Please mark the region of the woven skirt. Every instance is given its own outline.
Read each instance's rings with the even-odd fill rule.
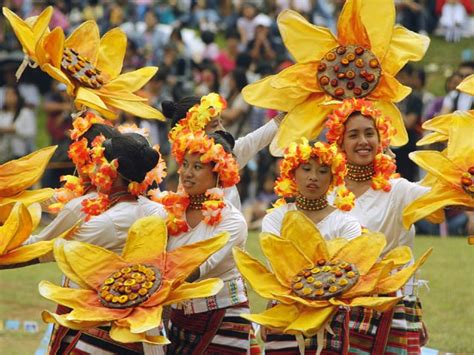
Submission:
[[[251,323],[240,317],[240,313],[249,313],[249,308],[247,303],[226,308],[188,315],[184,314],[184,310],[174,309],[171,310],[170,318],[167,335],[171,343],[167,347],[167,354],[179,354],[183,355],[192,354],[227,354],[231,355],[236,354],[247,354],[250,348]]]

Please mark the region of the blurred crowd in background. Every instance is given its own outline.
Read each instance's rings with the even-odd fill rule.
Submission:
[[[275,19],[282,10],[290,8],[299,12],[312,23],[330,28],[334,32],[344,0],[259,0],[251,1],[229,0],[190,0],[156,1],[151,0],[83,1],[78,0],[60,1],[11,0],[0,2],[23,18],[39,14],[48,4],[55,7],[51,27],[60,27],[69,34],[84,20],[95,20],[104,34],[110,28],[120,26],[128,36],[128,47],[122,71],[128,71],[148,65],[159,66],[159,71],[141,94],[149,98],[151,104],[159,109],[164,99],[177,101],[186,96],[218,92],[228,101],[228,107],[222,115],[224,126],[236,138],[255,130],[273,118],[279,112],[249,106],[242,98],[241,91],[244,86],[266,76],[279,72],[293,63],[280,37]],[[71,172],[67,167],[68,132],[71,127],[73,106],[63,84],[58,84],[39,71],[27,70],[18,84],[14,74],[23,57],[18,41],[2,15],[0,19],[0,163],[26,154],[37,148],[38,132],[46,130],[48,138],[38,145],[59,144],[52,168],[48,170],[43,180],[43,185],[57,187],[59,176]],[[412,88],[413,92],[399,104],[410,138],[406,146],[394,150],[400,175],[412,181],[417,181],[423,177],[417,166],[409,160],[408,153],[417,149],[415,142],[422,136],[421,123],[437,115],[458,110],[474,109],[473,97],[456,91],[455,87],[467,76],[474,73],[473,48],[463,51],[463,61],[446,79],[444,96],[434,96],[426,86],[425,67],[406,65],[397,77],[403,84]],[[449,43],[474,36],[473,2],[469,0],[395,0],[397,11],[397,22],[418,33],[443,36]],[[273,183],[278,173],[278,160],[263,149],[241,172],[240,194],[250,229],[258,228],[266,210],[276,198],[273,192]],[[419,233],[461,235],[466,233],[468,220],[463,211],[448,209],[448,223],[443,227],[422,222],[417,226]],[[167,122],[141,120],[129,114],[121,114],[120,122],[134,123],[149,130],[151,144],[160,144],[163,155],[168,156],[170,149],[167,137],[169,126]]]

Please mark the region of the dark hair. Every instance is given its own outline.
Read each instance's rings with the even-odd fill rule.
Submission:
[[[200,97],[196,96],[188,96],[183,98],[178,102],[169,101],[167,100],[162,102],[162,112],[166,118],[171,119],[171,129],[178,123],[178,121],[185,117],[188,110],[196,104],[200,104]]]
[[[21,111],[25,106],[25,101],[19,90],[18,86],[12,85],[5,85],[5,92],[4,90],[5,94],[7,90],[10,89],[14,91],[17,97],[17,101],[13,118],[13,122],[15,122],[19,115]],[[4,100],[4,104],[3,105],[2,110],[6,110],[6,100]]]
[[[248,82],[245,70],[241,68],[236,68],[231,74],[231,75],[235,82],[236,86],[236,91],[240,93],[244,87],[248,84]]]
[[[92,126],[84,133],[82,137],[86,138],[88,141],[88,147],[91,148],[92,141],[98,136],[102,135],[107,139],[122,135],[116,129],[108,125],[96,123],[97,124],[92,124]]]
[[[204,43],[204,44],[208,45],[214,42],[215,38],[215,33],[211,31],[207,30],[206,30],[201,33],[201,39]]]
[[[108,139],[103,143],[104,149],[104,156],[109,162],[115,159],[118,159],[118,172],[126,179],[139,183],[143,181],[148,171],[152,170],[158,162],[159,158],[159,153],[152,148],[144,136],[134,133],[128,133]]]
[[[222,145],[222,146],[227,153],[232,153],[232,151],[235,145],[235,141],[233,137],[230,133],[223,131],[215,131],[215,132],[208,134],[208,136],[214,139],[214,143]]]
[[[236,67],[248,70],[250,66],[252,63],[252,58],[248,53],[244,52],[237,54],[236,63]]]

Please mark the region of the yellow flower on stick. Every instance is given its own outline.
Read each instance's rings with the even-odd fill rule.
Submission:
[[[474,135],[474,129],[472,118],[467,117],[463,117],[453,121],[450,126],[448,136],[448,147],[444,152],[432,151],[418,151],[410,153],[409,157],[413,161],[427,172],[430,178],[424,182],[432,187],[430,191],[414,201],[405,208],[403,214],[403,223],[406,228],[415,222],[426,217],[436,211],[448,206],[464,206],[469,209],[474,209],[474,146],[471,139]]]
[[[47,322],[54,322],[73,329],[86,329],[111,323],[110,337],[120,342],[145,342],[157,344],[164,344],[168,342],[164,336],[153,336],[145,333],[161,324],[163,306],[195,298],[200,298],[215,295],[223,286],[222,280],[214,278],[192,283],[185,282],[186,278],[210,256],[224,246],[228,240],[228,233],[221,233],[212,238],[176,249],[166,253],[167,229],[164,221],[157,217],[146,217],[134,223],[129,231],[127,240],[121,256],[100,247],[75,241],[57,240],[54,246],[54,252],[57,263],[66,276],[82,288],[78,289],[59,287],[47,281],[42,281],[39,286],[40,294],[44,297],[70,308],[72,312],[61,315],[45,311],[42,318]]]
[[[14,202],[21,202],[27,206],[36,202],[41,202],[51,197],[55,193],[53,189],[47,188],[36,190],[26,190],[38,181],[41,177],[55,151],[58,146],[51,146],[39,150],[16,160],[12,160],[0,165],[0,206]]]
[[[22,64],[17,72],[17,80],[28,64],[35,66],[37,61],[35,51],[36,45],[42,36],[49,31],[48,26],[53,13],[53,9],[50,5],[39,15],[30,17],[24,20],[19,17],[13,12],[7,8],[3,7],[3,13],[10,23],[16,36],[22,45],[25,56],[24,64]]]
[[[474,73],[463,80],[456,88],[458,90],[471,95],[474,96]]]
[[[288,112],[281,124],[278,133],[271,146],[272,152],[276,153],[287,146],[291,142],[303,136],[313,140],[322,130],[326,117],[342,99],[353,97],[358,98],[364,97],[377,102],[376,106],[392,119],[397,132],[391,143],[397,146],[404,145],[408,139],[401,115],[394,104],[407,96],[411,90],[398,82],[394,77],[408,61],[420,60],[428,48],[429,38],[412,32],[401,26],[395,25],[395,8],[393,0],[384,1],[368,0],[347,0],[338,19],[337,38],[326,28],[310,24],[304,17],[291,10],[285,10],[278,17],[278,25],[285,45],[297,63],[276,74],[244,87],[243,94],[246,101],[253,105]]]
[[[22,245],[29,237],[36,228],[40,221],[41,217],[41,206],[37,203],[31,204],[28,208],[20,202],[15,203],[5,204],[0,207],[0,266],[12,265],[16,265],[31,261],[52,251],[53,247],[53,240],[49,241],[43,241],[28,245]],[[64,238],[70,235],[73,227],[60,236],[58,238]]]
[[[278,305],[259,314],[242,314],[241,316],[264,326],[289,334],[312,336],[320,333],[332,318],[339,306],[355,307],[362,306],[384,312],[392,307],[399,301],[399,297],[375,296],[392,293],[400,289],[424,262],[431,252],[427,251],[418,261],[396,273],[393,271],[411,260],[412,256],[409,247],[398,247],[391,251],[380,261],[381,254],[386,244],[385,237],[380,234],[367,233],[349,241],[341,239],[326,242],[312,222],[299,211],[292,211],[285,214],[280,237],[265,233],[260,235],[260,244],[273,272],[242,250],[234,248],[234,257],[241,273],[255,291],[264,298],[276,300]]]
[[[36,54],[40,68],[57,80],[67,85],[69,94],[75,97],[76,106],[84,106],[94,109],[107,118],[116,118],[116,110],[123,110],[139,117],[165,120],[161,112],[153,108],[146,103],[147,99],[133,93],[141,89],[157,72],[158,67],[146,67],[130,72],[121,74],[123,62],[126,50],[127,40],[125,33],[119,28],[113,28],[100,38],[98,26],[94,21],[86,21],[73,31],[70,36],[66,38],[61,28],[56,28],[49,33],[43,36],[36,46]]]

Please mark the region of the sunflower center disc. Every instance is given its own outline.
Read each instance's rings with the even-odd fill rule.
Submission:
[[[61,68],[73,78],[78,81],[82,85],[90,88],[97,89],[101,88],[104,82],[101,76],[101,71],[94,66],[92,64],[90,61],[83,57],[77,52],[73,49],[68,48],[64,48],[64,50],[61,64]]]
[[[463,173],[461,180],[461,185],[465,192],[466,191],[472,197],[474,197],[474,166],[473,166],[468,169],[468,172]]]
[[[330,261],[321,258],[314,266],[301,270],[297,275],[292,278],[292,290],[300,297],[312,300],[324,300],[338,295],[346,291],[355,285],[359,278],[359,273],[355,265],[340,260]]]
[[[156,267],[148,265],[134,264],[123,268],[115,272],[106,279],[98,292],[101,303],[105,306],[111,308],[127,308],[136,306],[146,300],[159,289],[162,281],[161,273]]]
[[[317,79],[320,86],[327,94],[339,100],[356,97],[365,97],[376,88],[381,75],[381,69],[380,64],[376,56],[369,50],[360,46],[348,45],[334,48],[327,53],[325,55],[318,66]]]

